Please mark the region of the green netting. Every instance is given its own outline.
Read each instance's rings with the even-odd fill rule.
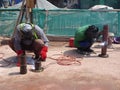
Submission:
[[[108,24],[109,25],[109,29],[110,31],[115,33],[116,36],[120,35],[120,12],[118,11],[98,11],[80,10],[49,10],[47,11],[38,9],[34,9],[33,12],[33,21],[34,23],[39,25],[40,27],[44,29],[44,30],[47,35],[58,36],[74,36],[75,32],[77,28],[84,25],[91,24],[97,25],[100,29],[101,31],[102,29],[104,24]],[[14,9],[0,9],[0,35],[4,35],[11,36],[13,32],[18,16],[20,10]]]
[[[0,9],[0,35],[5,36],[11,36],[14,30],[15,25],[18,15],[19,10],[15,9]]]
[[[118,22],[119,22],[120,14],[119,12],[115,11],[97,11],[81,10],[51,10],[47,11],[36,9],[34,11],[33,9],[34,16],[33,14],[34,18],[34,22],[39,24],[39,26],[43,27],[41,28],[45,28],[44,29],[48,35],[59,36],[73,36],[77,28],[84,25],[91,24],[98,26],[100,29],[101,30],[103,29],[103,25],[107,24],[109,25],[109,29],[110,31],[115,33],[116,35],[120,35],[119,28],[120,26]]]

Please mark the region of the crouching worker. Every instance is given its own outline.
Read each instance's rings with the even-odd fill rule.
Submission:
[[[26,67],[25,52],[26,50],[31,51],[35,54],[35,70],[37,71],[41,70],[41,61],[45,61],[47,56],[48,47],[48,43],[49,41],[42,29],[37,25],[26,23],[22,23],[18,25],[15,33],[14,34],[13,38],[10,40],[9,45],[12,49],[13,50],[15,51],[18,57],[17,67],[18,66],[20,66],[20,73],[23,74],[27,73]]]
[[[93,52],[94,52],[91,48],[91,47],[95,41],[95,40],[97,37],[98,31],[98,27],[97,27],[94,25],[85,25],[87,26],[83,26],[79,28],[78,29],[75,34],[74,39],[74,46],[76,47],[80,54],[89,54]]]

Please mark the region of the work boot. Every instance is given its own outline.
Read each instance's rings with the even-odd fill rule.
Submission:
[[[92,54],[96,54],[96,52],[95,51],[91,49],[87,49],[86,52],[88,55]]]
[[[78,49],[77,48],[77,52],[80,54],[85,55],[87,53],[85,51]]]
[[[95,51],[91,49],[87,49],[86,52],[87,52],[91,53]]]

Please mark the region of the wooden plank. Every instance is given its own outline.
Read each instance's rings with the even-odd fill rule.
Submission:
[[[25,7],[24,6],[25,0],[23,0],[20,12],[16,23],[12,37],[13,37],[16,31],[17,27],[17,25],[21,23],[23,16]]]
[[[29,8],[34,8],[35,6],[35,0],[26,0],[26,6]]]

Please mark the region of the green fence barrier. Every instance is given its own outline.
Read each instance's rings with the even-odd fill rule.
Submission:
[[[34,18],[34,23],[38,23],[39,25],[40,26],[45,30],[48,35],[57,36],[73,36],[77,28],[84,25],[91,24],[98,26],[101,31],[103,29],[103,25],[108,24],[109,26],[109,30],[114,33],[116,34],[114,35],[120,35],[120,31],[119,30],[120,26],[119,22],[120,14],[118,11],[97,11],[81,10],[51,10],[47,11],[36,9],[33,10],[34,16],[33,14]]]
[[[14,30],[15,24],[16,23],[19,11],[18,9],[0,9],[0,35],[3,36],[11,36]]]
[[[109,11],[98,11],[80,10],[51,10],[47,11],[38,9],[33,9],[33,21],[34,23],[39,25],[44,31],[47,35],[56,36],[74,36],[74,34],[77,28],[81,26],[89,24],[93,24],[97,26],[102,30],[104,24],[108,24],[109,26],[109,30],[114,33],[115,33],[116,36],[120,36],[120,12],[118,11],[113,11],[115,10]],[[18,16],[20,10],[14,9],[0,9],[0,35],[3,36],[8,35],[6,36],[11,36],[13,32]]]

